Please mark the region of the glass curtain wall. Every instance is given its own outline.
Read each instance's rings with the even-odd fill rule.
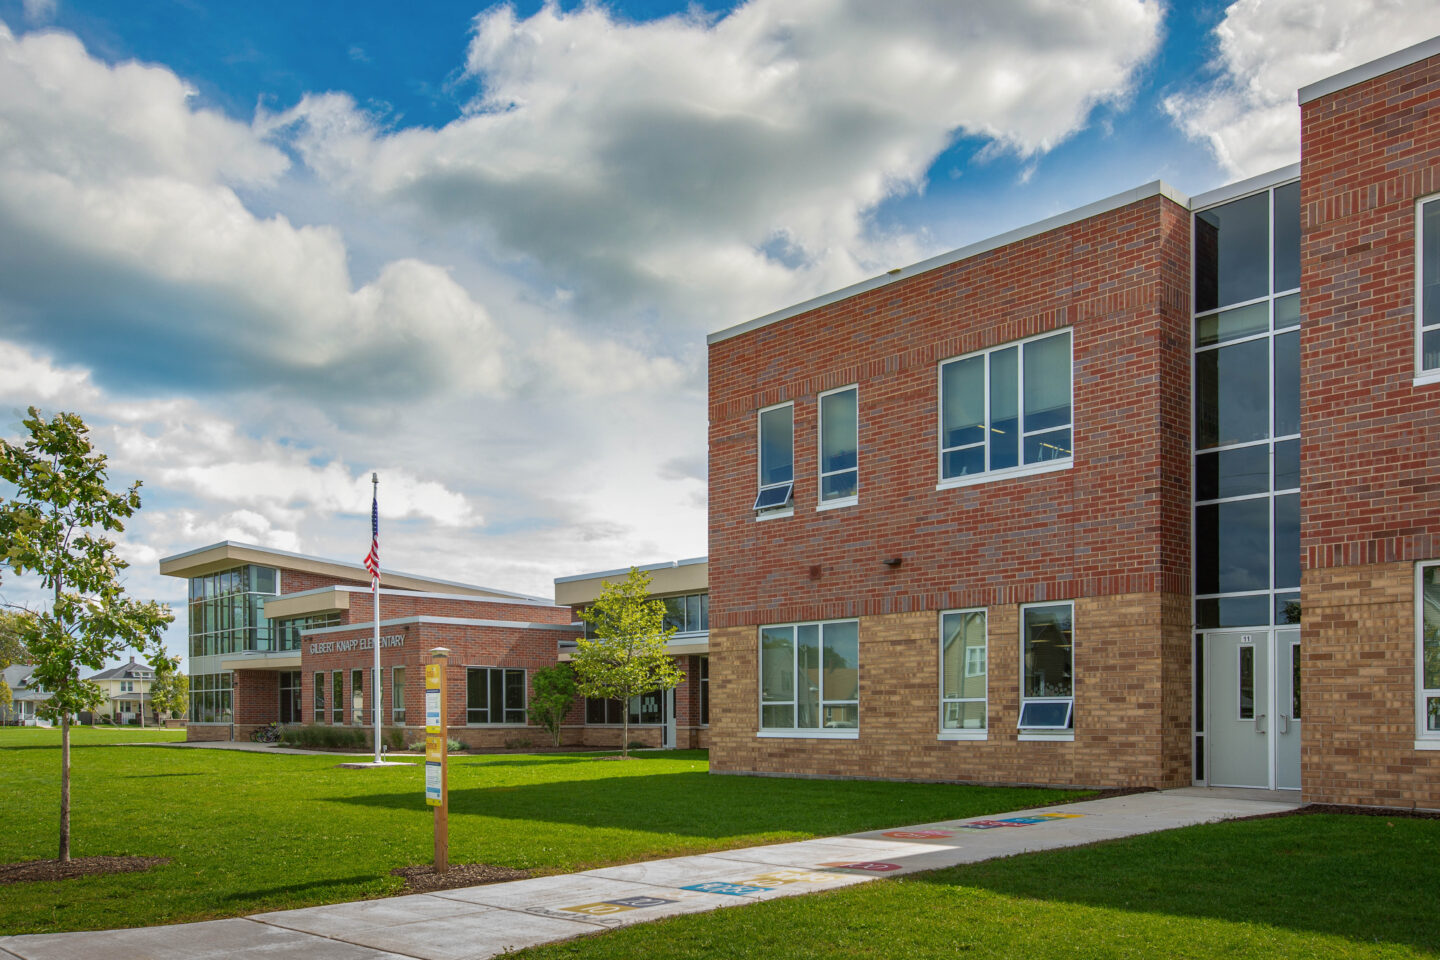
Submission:
[[[1297,624],[1300,616],[1299,477],[1300,447],[1299,341],[1299,183],[1292,182],[1198,212],[1195,216],[1195,379],[1194,542],[1195,622],[1200,629]]]
[[[1201,210],[1194,215],[1194,619],[1197,629],[1264,627],[1300,624],[1300,231],[1299,182],[1292,181]],[[1203,646],[1197,637],[1195,652],[1195,778],[1204,780]]]
[[[190,579],[188,611],[189,619],[189,644],[191,657],[226,655],[244,651],[269,651],[278,649],[272,626],[263,615],[263,602],[277,593],[278,577],[276,569],[255,565],[242,566]]]

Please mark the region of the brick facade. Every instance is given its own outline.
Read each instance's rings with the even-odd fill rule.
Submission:
[[[1189,781],[1189,213],[1159,193],[1101,214],[715,342],[710,349],[710,532],[712,684],[712,770],[789,772],[969,781],[1161,786]],[[1073,468],[938,491],[938,362],[1060,328],[1073,331]],[[854,617],[860,618],[860,719],[858,740],[758,738],[758,625]],[[1074,742],[1022,742],[1017,736],[1020,602],[1075,600],[1076,717]],[[959,607],[986,607],[989,614],[989,740],[938,742],[938,612]],[[817,393],[858,383],[859,504],[817,512]],[[783,401],[794,401],[794,516],[756,521],[756,411]]]
[[[1302,106],[1302,566],[1304,726],[1302,752],[1303,793],[1310,800],[1440,808],[1440,753],[1416,750],[1416,645],[1415,562],[1440,557],[1440,384],[1415,384],[1417,200],[1440,191],[1440,57],[1431,57],[1310,101]]]

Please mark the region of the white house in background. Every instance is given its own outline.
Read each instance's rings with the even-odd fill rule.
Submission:
[[[26,726],[49,726],[49,721],[38,719],[37,708],[50,698],[48,693],[32,684],[31,677],[35,668],[29,665],[17,664],[3,669],[4,680],[11,690],[12,702],[8,706],[0,706],[0,723],[8,725],[16,724]]]
[[[96,719],[109,715],[116,724],[140,721],[141,711],[150,712],[150,687],[154,677],[154,669],[147,664],[137,662],[132,655],[128,663],[102,671],[88,678],[100,687],[105,697],[104,703],[93,712]]]

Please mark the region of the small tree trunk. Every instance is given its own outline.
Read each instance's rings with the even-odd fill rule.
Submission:
[[[58,859],[62,862],[67,862],[71,859],[70,854],[70,718],[68,712],[62,716],[62,755],[59,848]]]

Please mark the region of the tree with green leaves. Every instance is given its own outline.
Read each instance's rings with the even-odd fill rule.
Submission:
[[[50,694],[38,712],[61,725],[61,777],[59,861],[70,860],[70,725],[73,715],[98,707],[105,699],[98,685],[80,678],[81,669],[98,670],[125,649],[139,650],[155,661],[166,660],[160,634],[174,618],[167,606],[128,598],[119,578],[127,564],[116,555],[114,542],[105,534],[124,532],[124,521],[140,508],[139,482],[118,493],[107,489],[106,456],[94,450],[87,427],[78,415],[61,413],[47,420],[32,406],[22,423],[28,435],[18,444],[0,439],[0,479],[14,488],[14,497],[0,500],[0,568],[16,576],[35,575],[47,591],[48,607],[20,610],[19,631],[34,667],[33,682]]]
[[[163,657],[170,667],[162,673],[159,665],[152,659],[152,666],[156,666],[156,674],[150,685],[151,706],[163,726],[164,719],[182,714],[188,709],[188,676],[178,669],[179,657]]]
[[[676,665],[667,648],[667,643],[675,628],[664,626],[664,602],[649,597],[648,590],[651,578],[633,566],[624,581],[617,584],[604,581],[599,597],[588,607],[579,612],[580,618],[589,626],[588,637],[577,638],[577,649],[571,660],[577,675],[579,692],[588,697],[622,700],[622,757],[628,758],[629,700],[641,694],[672,689],[684,681],[685,675]]]
[[[545,729],[551,736],[556,747],[560,746],[563,720],[575,698],[577,685],[574,671],[568,663],[558,663],[554,666],[535,671],[532,675],[532,695],[528,711],[530,720]]]

